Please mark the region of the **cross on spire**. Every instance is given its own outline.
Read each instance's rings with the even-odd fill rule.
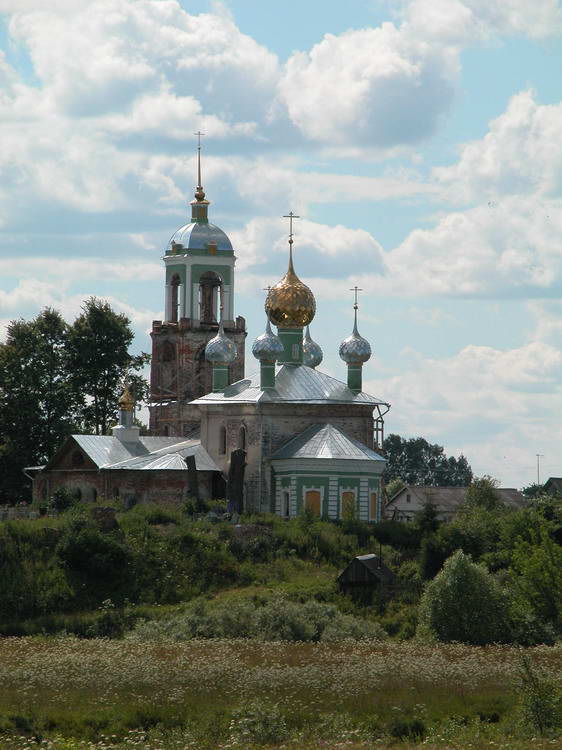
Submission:
[[[358,310],[358,292],[360,292],[364,290],[356,286],[353,288],[349,290],[353,292],[354,292],[354,310]]]
[[[198,137],[198,145],[197,149],[198,153],[198,180],[197,189],[195,194],[196,200],[202,200],[206,197],[202,187],[201,176],[201,137],[205,135],[200,130],[193,134]]]
[[[283,218],[289,218],[289,244],[292,245],[293,243],[293,219],[298,218],[301,216],[295,215],[291,210],[288,215],[284,215]]]

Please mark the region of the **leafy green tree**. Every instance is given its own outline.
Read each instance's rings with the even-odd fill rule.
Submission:
[[[544,485],[536,483],[532,483],[521,490],[523,495],[528,498],[534,498],[544,493]]]
[[[385,490],[386,498],[389,499],[406,486],[406,483],[399,477],[395,477],[388,482],[385,486]]]
[[[426,585],[420,604],[419,613],[419,628],[421,633],[429,633],[441,641],[447,642],[456,641],[478,645],[484,645],[495,642],[504,642],[509,640],[509,603],[503,591],[489,572],[482,566],[473,562],[469,556],[459,549],[445,563],[440,573]]]
[[[435,505],[430,501],[426,501],[421,510],[416,514],[415,521],[422,535],[433,534],[439,528],[438,512]]]
[[[562,547],[555,542],[551,535],[551,528],[549,523],[542,520],[531,533],[531,540],[519,539],[512,555],[512,568],[516,574],[515,585],[520,594],[538,615],[552,623],[558,632],[562,632]]]
[[[105,434],[117,415],[116,394],[125,376],[130,380],[132,392],[140,400],[147,395],[147,385],[143,378],[137,374],[150,360],[149,355],[144,353],[134,356],[129,354],[128,349],[134,337],[128,317],[112,310],[108,303],[93,297],[84,302],[82,313],[70,328],[68,351],[73,387],[80,402],[80,414],[84,429],[93,431],[97,434]]]
[[[383,448],[387,462],[384,477],[387,482],[399,477],[407,484],[434,486],[466,486],[471,482],[473,474],[466,458],[462,455],[457,458],[445,456],[443,447],[436,444],[431,444],[422,437],[405,439],[395,434],[391,434],[384,440]]]
[[[77,419],[77,405],[73,395],[66,348],[68,327],[58,312],[47,308],[30,321],[12,321],[8,327],[6,342],[0,346],[0,472],[3,480],[0,489],[0,496],[4,501],[13,502],[29,495],[29,487],[22,472],[25,466],[43,464],[54,452],[63,439],[72,431]]]
[[[483,508],[487,510],[496,510],[505,506],[500,496],[497,492],[497,488],[499,484],[497,480],[488,475],[480,477],[475,477],[470,484],[467,491],[465,501],[467,506]]]

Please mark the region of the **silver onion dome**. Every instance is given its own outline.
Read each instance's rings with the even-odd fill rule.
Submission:
[[[252,353],[257,360],[276,361],[284,351],[284,347],[279,337],[272,332],[269,317],[268,318],[266,328],[264,333],[257,337],[254,342],[252,348]]]
[[[304,365],[313,368],[317,367],[323,361],[323,353],[321,348],[310,336],[309,326],[307,324],[303,341],[303,361]]]
[[[226,336],[224,332],[222,317],[221,318],[217,335],[207,343],[205,350],[205,358],[212,363],[221,364],[228,364],[236,360],[237,352],[236,346],[233,341]]]
[[[352,334],[348,337],[340,344],[339,353],[340,358],[348,364],[361,364],[369,360],[372,354],[371,347],[368,341],[358,334],[357,323],[357,310],[355,310],[355,317],[354,326]]]

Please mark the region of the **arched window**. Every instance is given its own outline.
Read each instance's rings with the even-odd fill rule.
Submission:
[[[176,273],[171,280],[171,322],[177,322],[179,315],[179,294],[180,278]]]
[[[239,430],[238,444],[238,448],[244,450],[246,450],[246,445],[247,439],[246,428],[243,424]]]
[[[220,429],[219,434],[219,455],[225,455],[227,451],[227,443],[226,428],[223,424]]]
[[[209,324],[218,322],[219,300],[219,292],[222,282],[220,277],[215,273],[211,271],[206,271],[200,278],[199,288],[200,322]]]

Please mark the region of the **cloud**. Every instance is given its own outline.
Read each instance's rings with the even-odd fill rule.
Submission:
[[[133,327],[137,333],[147,333],[150,329],[152,320],[162,318],[162,311],[155,311],[139,308],[112,295],[75,293],[70,288],[70,280],[67,278],[53,282],[41,280],[34,278],[23,278],[15,287],[8,291],[0,290],[0,340],[5,337],[7,326],[11,319],[22,317],[28,319],[33,317],[46,307],[51,307],[57,309],[66,321],[71,322],[80,314],[82,306],[86,298],[93,295],[108,302],[116,312],[124,313],[131,321]]]
[[[562,228],[562,201],[514,196],[503,199],[500,204],[478,206],[463,212],[455,212],[445,215],[431,230],[416,229],[396,248],[386,255],[386,260],[391,277],[406,289],[415,283],[414,293],[478,296],[544,295],[562,283],[562,247],[560,243]]]
[[[365,390],[382,395],[391,402],[392,408],[387,419],[387,430],[407,436],[422,435],[432,441],[445,445],[447,452],[457,454],[463,451],[478,474],[489,473],[502,480],[515,481],[521,486],[533,481],[532,458],[536,452],[550,453],[551,458],[562,449],[562,433],[557,415],[562,407],[562,354],[558,348],[542,342],[535,341],[508,351],[485,346],[468,345],[452,356],[440,358],[428,358],[411,351],[407,366],[402,367],[399,375],[365,382]]]
[[[297,52],[288,61],[280,85],[280,96],[287,108],[291,120],[307,138],[325,143],[353,143],[384,148],[415,143],[433,132],[440,117],[450,104],[459,67],[457,51],[448,46],[429,45],[409,32],[406,27],[397,27],[387,21],[377,28],[348,31],[339,35],[328,34],[308,52]]]
[[[138,97],[167,90],[181,98],[192,97],[204,108],[218,109],[217,116],[230,122],[261,117],[269,105],[276,80],[278,63],[276,56],[239,30],[226,13],[190,15],[176,0],[155,3],[150,0],[95,0],[82,7],[80,13],[66,13],[56,6],[14,13],[9,24],[12,38],[27,48],[36,74],[43,83],[44,92],[58,112],[77,117],[90,117],[127,109]]]
[[[57,285],[53,288],[60,288],[60,279],[67,285],[71,282],[85,279],[92,280],[103,280],[112,279],[125,281],[131,279],[131,267],[129,263],[108,262],[102,258],[83,258],[79,259],[48,257],[20,257],[16,265],[12,259],[0,260],[0,275],[6,278],[28,278],[39,277],[44,280],[57,279]],[[163,271],[161,263],[135,262],[134,269],[135,281],[141,281],[161,280]],[[50,283],[46,284],[50,288]]]
[[[491,2],[484,0],[408,0],[404,5],[402,16],[405,22],[423,34],[424,38],[432,37],[436,40],[466,44],[472,41],[485,40],[493,36],[501,35],[508,36],[514,35],[535,38],[543,38],[558,34],[562,29],[562,13],[557,0],[501,0],[501,2]]]
[[[481,200],[483,195],[494,199],[507,195],[533,193],[545,195],[560,195],[562,187],[562,143],[559,135],[562,130],[562,104],[552,105],[538,105],[533,91],[524,91],[512,97],[505,112],[491,122],[488,132],[483,139],[472,141],[462,147],[458,162],[448,167],[437,167],[432,171],[436,179],[450,188],[449,193],[456,200]]]
[[[310,276],[311,271],[316,272],[320,262],[325,275],[341,275],[341,261],[343,257],[347,259],[359,258],[364,269],[380,273],[384,272],[383,252],[379,243],[366,230],[349,228],[342,225],[330,226],[299,218],[294,247],[295,265],[300,277]],[[286,260],[279,263],[280,258],[287,258],[288,253],[286,220],[271,218],[251,219],[242,230],[230,232],[234,248],[240,248],[238,268],[242,269],[261,265],[273,260],[276,268],[285,268]]]

